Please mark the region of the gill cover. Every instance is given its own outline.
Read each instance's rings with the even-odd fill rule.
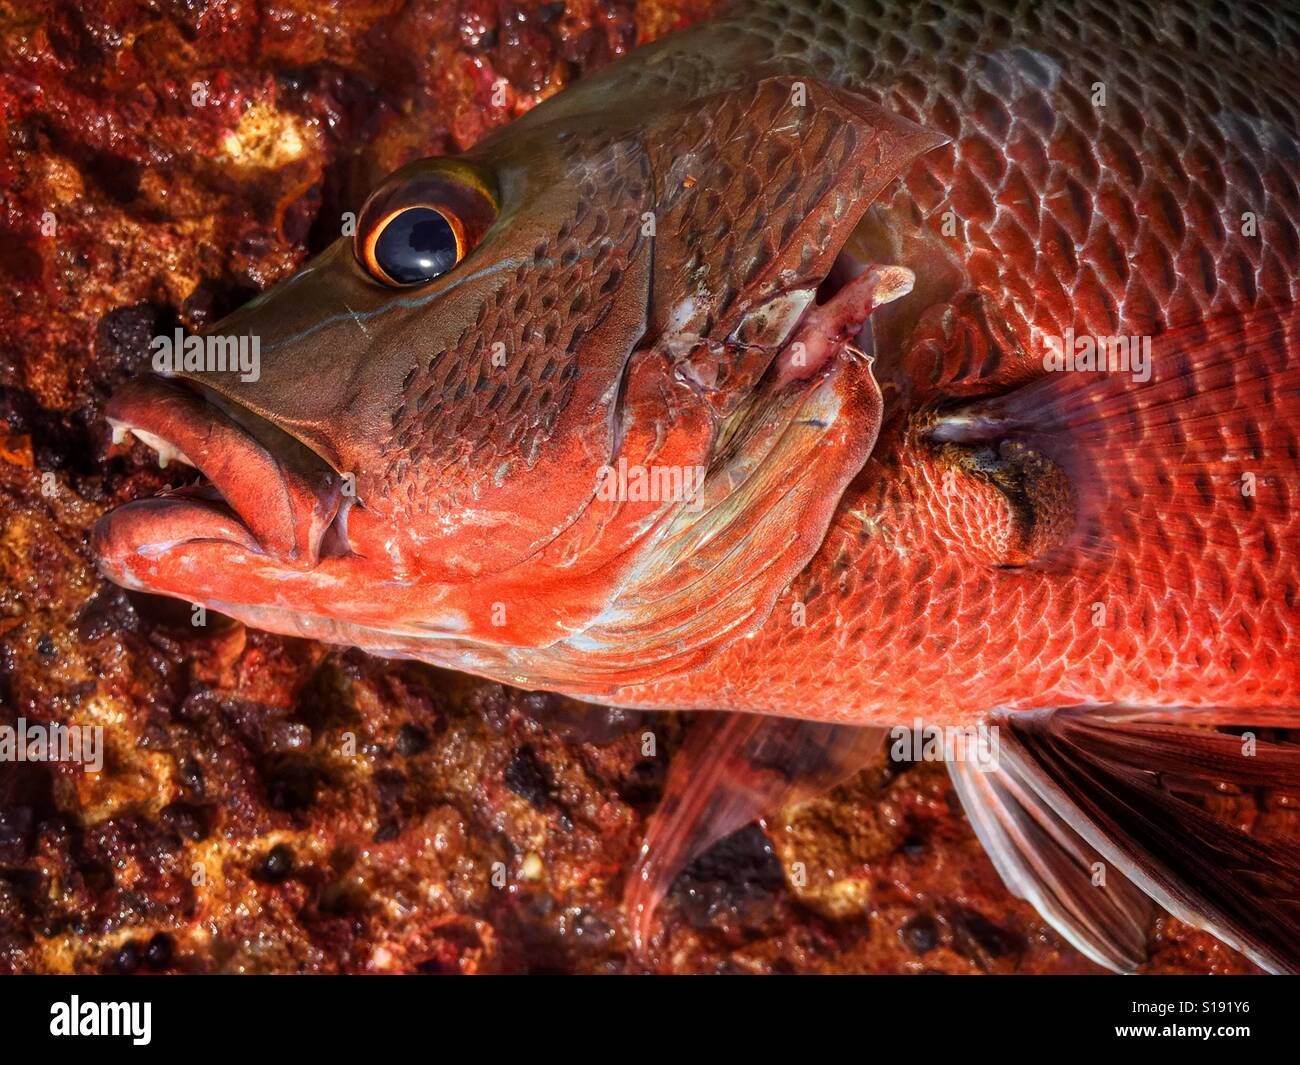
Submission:
[[[653,266],[646,335],[627,363],[617,445],[609,464],[621,469],[684,471],[697,462],[707,470],[702,491],[685,500],[593,499],[580,518],[541,553],[491,586],[508,603],[536,595],[563,619],[564,636],[547,640],[513,630],[494,647],[460,645],[437,660],[526,684],[609,698],[619,687],[695,669],[731,641],[759,628],[781,591],[818,549],[844,490],[866,461],[880,428],[882,399],[866,356],[839,342],[802,366],[799,322],[811,319],[815,291],[869,203],[920,154],[945,142],[942,136],[923,130],[849,92],[784,77],[773,77],[663,111],[638,137],[653,180]]]

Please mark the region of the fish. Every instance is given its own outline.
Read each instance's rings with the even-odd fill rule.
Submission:
[[[1123,973],[1143,966],[1156,905],[1277,972],[1300,969],[1300,843],[1246,833],[1199,800],[1226,789],[1300,793],[1300,751],[1284,734],[1300,726],[1300,88],[1300,12],[1293,4],[1173,2],[750,0],[635,51],[555,95],[462,154],[416,160],[375,187],[349,235],[116,393],[103,411],[114,430],[198,471],[196,485],[117,507],[95,525],[91,542],[104,575],[126,587],[200,603],[257,628],[362,648],[598,703],[651,710],[706,710],[678,753],[625,890],[629,928],[639,950],[654,937],[656,906],[683,865],[733,830],[846,779],[889,744],[943,757],[971,824],[1008,887],[1094,963]],[[222,352],[257,351],[257,367]]]

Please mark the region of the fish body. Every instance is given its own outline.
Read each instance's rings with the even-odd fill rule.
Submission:
[[[1107,551],[1040,543],[1033,565],[1015,541],[1027,534],[1012,493],[971,475],[967,457],[935,450],[925,433],[934,408],[1043,376],[1048,337],[1148,338],[1156,386],[1129,378],[1114,393],[1159,395],[1160,380],[1176,376],[1188,326],[1292,306],[1300,282],[1296,81],[1270,75],[1300,67],[1295,11],[1244,9],[1226,23],[1202,5],[1163,5],[1153,19],[1141,6],[1086,4],[862,7],[828,4],[807,13],[783,4],[754,15],[753,32],[790,68],[851,84],[895,112],[952,138],[948,145],[925,154],[867,211],[855,252],[913,269],[917,290],[874,315],[876,374],[889,397],[880,441],[844,496],[818,554],[783,594],[760,631],[689,676],[617,693],[631,703],[801,713],[827,720],[870,722],[978,716],[992,707],[1031,708],[1083,704],[1293,706],[1300,683],[1300,526],[1286,482],[1298,447],[1294,428],[1262,411],[1280,379],[1259,374],[1243,350],[1240,380],[1204,385],[1205,400],[1185,402],[1174,417],[1207,430],[1194,452],[1171,454],[1159,422],[1079,435],[1109,476],[1091,479]],[[1294,330],[1264,326],[1294,397]],[[1241,495],[1251,470],[1273,484],[1272,500]],[[1254,411],[1255,425],[1214,418],[1233,403]],[[1267,216],[1268,237],[1246,236],[1242,219]],[[1198,480],[1205,505],[1170,486]]]
[[[1135,965],[1139,897],[1197,917],[1270,968],[1290,967],[1300,931],[1269,941],[1256,918],[1232,911],[1233,883],[1189,887],[1188,858],[1129,835],[1068,771],[1116,733],[1136,761],[1110,759],[1108,797],[1149,784],[1141,765],[1232,779],[1216,740],[1166,736],[1167,722],[1290,724],[1300,701],[1300,318],[1300,11],[1271,5],[1045,3],[879,4],[752,2],[645,48],[548,101],[458,160],[421,161],[389,178],[362,211],[356,243],[342,241],[214,330],[261,338],[261,377],[197,370],[137,381],[109,404],[110,420],[201,469],[209,486],[113,512],[95,532],[102,566],[118,582],[205,603],[254,624],[631,707],[713,709],[839,726],[1005,722],[1008,778],[954,777],[1001,871],[1092,956],[1118,969]],[[381,260],[394,219],[450,220],[452,269],[399,285]],[[709,785],[668,850],[684,855],[735,821],[715,811],[744,768],[699,750],[688,762]],[[1077,843],[1056,858],[1075,873],[1101,854],[1123,870],[1106,908],[1023,856],[1055,845],[1023,827],[1051,823]],[[1242,780],[1299,783],[1292,754],[1272,750]],[[1300,859],[1286,849],[1238,859],[1291,877]],[[759,738],[788,753],[808,738],[778,722]],[[835,730],[812,732],[817,750],[845,750]]]

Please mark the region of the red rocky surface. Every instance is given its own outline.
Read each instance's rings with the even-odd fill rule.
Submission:
[[[289,273],[332,239],[375,179],[410,158],[463,148],[578,75],[702,13],[686,0],[545,3],[178,0],[47,3],[0,3],[0,97],[6,116],[0,152],[0,720],[103,726],[108,750],[102,773],[54,764],[0,764],[0,971],[433,971],[1060,972],[1092,969],[1003,888],[964,820],[940,767],[880,764],[829,796],[726,840],[682,875],[663,908],[664,931],[643,958],[632,957],[619,900],[624,879],[689,717],[608,711],[251,630],[217,618],[195,629],[187,606],[126,594],[97,577],[86,550],[86,529],[109,506],[180,482],[139,446],[111,457],[99,409],[108,392],[145,363],[149,338],[180,323],[199,328]],[[1241,971],[1246,963],[1208,937],[1166,920],[1158,927],[1153,970]],[[1244,821],[1285,816],[1265,800],[1240,804]]]

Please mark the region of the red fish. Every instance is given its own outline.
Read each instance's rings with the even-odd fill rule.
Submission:
[[[1119,971],[1142,964],[1152,899],[1276,971],[1300,968],[1300,845],[1254,838],[1204,810],[1195,795],[1223,785],[1300,792],[1300,751],[1252,730],[1300,727],[1300,198],[1300,14],[1263,5],[1047,3],[886,5],[758,2],[642,50],[550,100],[460,158],[421,160],[384,181],[361,211],[356,232],[115,397],[106,412],[116,427],[199,469],[200,487],[118,508],[95,529],[103,570],[120,583],[203,603],[252,624],[624,706],[723,710],[680,753],[628,893],[635,934],[650,935],[654,904],[685,860],[771,807],[842,778],[893,729],[903,747],[923,722],[1002,877],[1090,958]],[[222,363],[239,337],[257,341],[258,366]]]

